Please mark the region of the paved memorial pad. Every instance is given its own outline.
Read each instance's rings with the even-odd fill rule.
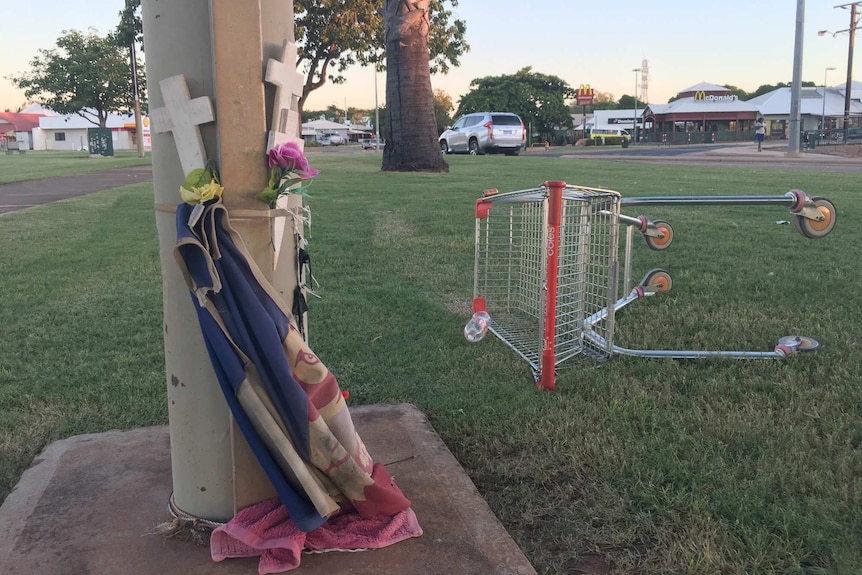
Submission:
[[[155,526],[172,519],[166,507],[172,486],[168,426],[76,436],[53,443],[41,453],[0,508],[0,572],[4,575],[171,575],[256,575],[257,558],[212,562],[207,548],[153,534]],[[303,555],[297,575],[349,574],[354,575],[536,575],[534,569],[479,495],[475,487],[423,415],[412,404],[357,406],[350,409],[358,430],[375,460],[383,463],[412,503],[425,534],[384,549],[359,552]]]

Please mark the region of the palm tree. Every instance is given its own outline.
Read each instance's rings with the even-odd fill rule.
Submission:
[[[448,166],[439,149],[429,65],[429,0],[385,0],[384,18],[385,24],[387,68],[386,95],[386,127],[382,169],[386,171],[421,171],[448,172]]]

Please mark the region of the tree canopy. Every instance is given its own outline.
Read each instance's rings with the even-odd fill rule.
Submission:
[[[525,123],[532,122],[533,130],[544,134],[552,132],[556,127],[572,127],[572,119],[566,100],[575,97],[575,91],[564,81],[556,76],[532,72],[531,67],[526,67],[511,75],[492,76],[474,79],[471,83],[471,90],[460,101],[456,116],[479,111],[490,111],[509,112],[518,114]]]
[[[105,127],[108,113],[129,113],[133,109],[132,82],[128,60],[124,50],[110,37],[101,37],[92,29],[86,34],[76,30],[63,31],[55,49],[40,49],[30,64],[31,70],[18,76],[8,77],[16,86],[24,91],[27,98],[34,99],[60,114],[78,114],[100,127]]]
[[[381,0],[294,0],[295,32],[298,48],[297,68],[305,73],[306,81],[303,89],[302,102],[313,91],[321,87],[327,82],[344,83],[343,72],[353,65],[378,65],[382,69],[385,58],[385,40],[383,16],[378,11],[382,5]],[[465,39],[466,22],[454,18],[448,6],[457,7],[459,0],[431,0],[429,8],[430,29],[428,38],[430,54],[430,73],[447,73],[451,66],[460,66],[460,57],[470,49]]]

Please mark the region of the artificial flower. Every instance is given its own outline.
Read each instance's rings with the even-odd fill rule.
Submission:
[[[308,186],[309,180],[321,172],[311,168],[299,144],[295,142],[287,142],[275,146],[268,153],[268,164],[270,168],[270,177],[267,187],[255,197],[275,208],[277,197],[289,193],[302,194],[304,188]]]
[[[196,186],[191,188],[181,187],[180,192],[183,201],[189,204],[202,204],[216,198],[220,198],[223,194],[224,188],[216,182],[211,182],[201,186]]]
[[[198,168],[189,173],[180,189],[181,198],[185,202],[193,205],[198,204],[202,204],[214,199],[222,196],[224,189],[219,183],[218,175],[212,167]]]

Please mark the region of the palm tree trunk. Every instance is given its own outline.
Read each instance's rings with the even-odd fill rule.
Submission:
[[[421,171],[448,172],[448,166],[439,149],[430,76],[428,35],[429,31],[429,21],[428,12],[430,0],[385,0],[384,14],[386,35],[387,76],[386,85],[386,113],[385,144],[382,167],[383,171]]]

